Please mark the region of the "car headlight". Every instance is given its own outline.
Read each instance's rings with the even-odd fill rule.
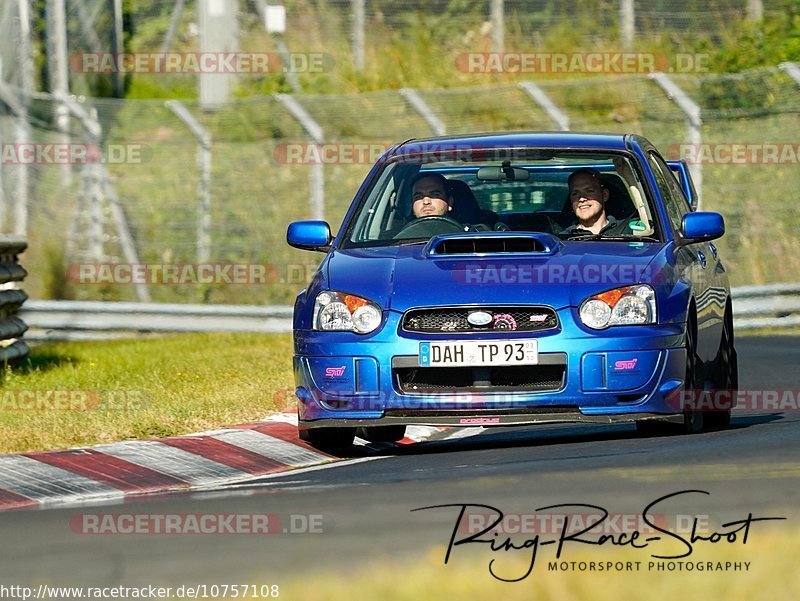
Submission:
[[[380,307],[375,303],[357,296],[333,291],[325,291],[319,293],[316,298],[314,307],[313,324],[314,330],[325,331],[350,331],[363,334],[372,332],[380,325],[382,314]]]
[[[601,329],[617,325],[652,324],[657,321],[655,292],[650,285],[633,285],[607,291],[590,297],[584,300],[579,311],[580,318],[583,324],[594,329]]]

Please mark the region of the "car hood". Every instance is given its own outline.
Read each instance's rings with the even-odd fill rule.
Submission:
[[[577,306],[589,295],[617,287],[636,283],[658,281],[663,274],[652,272],[651,264],[664,262],[654,260],[664,248],[664,244],[591,241],[558,243],[550,253],[490,253],[439,256],[428,254],[428,245],[416,245],[337,250],[330,253],[325,268],[330,289],[357,295],[377,302],[384,308],[402,312],[413,307],[482,304],[545,304],[557,309],[569,306]]]

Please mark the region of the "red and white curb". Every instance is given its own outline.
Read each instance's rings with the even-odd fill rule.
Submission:
[[[130,441],[59,451],[0,456],[0,510],[19,508],[121,500],[128,496],[147,493],[191,490],[236,483],[252,478],[341,459],[315,449],[298,438],[296,427],[296,416],[289,414],[278,414],[265,420],[224,429],[156,440]],[[377,452],[391,447],[425,441],[443,428],[409,425],[405,439],[393,444],[375,444],[356,438],[356,444]]]

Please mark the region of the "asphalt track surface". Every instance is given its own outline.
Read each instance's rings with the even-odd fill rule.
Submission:
[[[708,515],[714,524],[753,516],[789,518],[786,522],[753,523],[749,535],[755,538],[763,528],[787,528],[800,522],[800,411],[735,412],[731,429],[690,436],[641,436],[629,425],[558,425],[489,430],[470,438],[423,443],[378,457],[340,463],[332,467],[291,472],[218,491],[135,499],[116,505],[11,511],[0,514],[0,584],[112,586],[207,584],[255,582],[280,584],[291,576],[310,576],[320,568],[356,568],[378,558],[410,561],[436,546],[445,549],[455,525],[458,507],[412,511],[416,508],[442,504],[484,504],[510,514],[533,514],[535,509],[551,504],[583,503],[601,506],[613,514],[640,515],[648,503],[668,494],[690,489],[704,490],[711,494],[691,493],[665,500],[651,511],[670,520],[679,515]],[[170,535],[88,534],[74,531],[81,514],[248,514],[265,512],[279,517],[281,526],[276,534]],[[742,390],[800,389],[800,337],[738,338]],[[283,528],[302,530],[309,519],[322,533],[282,532]],[[661,550],[672,553],[681,546],[673,541]],[[461,550],[456,547],[451,561],[457,561]]]

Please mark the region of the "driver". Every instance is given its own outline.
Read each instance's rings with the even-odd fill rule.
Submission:
[[[412,211],[414,219],[429,217],[441,217],[452,220],[455,224],[460,224],[460,219],[456,219],[450,214],[453,209],[454,198],[448,181],[441,173],[426,173],[418,176],[412,186]],[[480,232],[485,231],[504,231],[509,228],[504,224],[497,221],[494,227],[483,223],[464,224],[464,231]]]
[[[448,188],[447,179],[442,175],[437,173],[423,174],[416,179],[412,187],[412,211],[415,218],[434,216],[447,216],[453,207],[453,197]]]

